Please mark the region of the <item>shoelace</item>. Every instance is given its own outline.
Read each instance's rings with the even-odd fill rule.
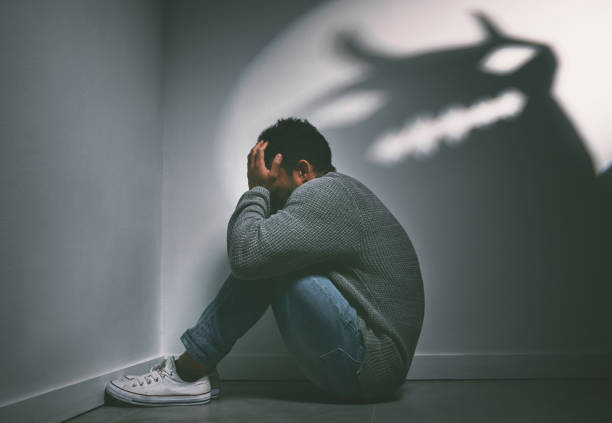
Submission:
[[[138,376],[134,376],[132,387],[137,387],[136,383],[142,387],[145,383],[150,384],[154,382],[158,382],[166,376],[171,374],[167,372],[164,368],[164,362],[163,362],[153,367],[152,367],[148,373]]]
[[[161,373],[157,371],[153,371],[143,375],[137,376],[135,376],[134,381],[138,383],[142,387],[145,383],[149,384],[153,382],[159,382],[165,375],[165,373]],[[133,383],[132,386],[135,387],[137,383]]]

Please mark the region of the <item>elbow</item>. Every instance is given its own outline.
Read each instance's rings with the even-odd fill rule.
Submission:
[[[244,268],[230,260],[230,269],[232,274],[235,278],[243,280],[246,279],[245,276],[248,276],[248,272],[243,270],[243,269]]]
[[[245,280],[251,280],[260,278],[260,277],[252,264],[243,258],[235,254],[229,254],[229,260],[231,273],[238,279]]]
[[[231,272],[233,276],[239,279],[244,279],[245,276],[248,276],[248,267],[243,255],[238,247],[238,243],[230,237],[230,235],[228,232],[227,253]]]
[[[231,272],[237,279],[252,280],[259,279],[265,277],[265,271],[264,266],[265,260],[258,251],[262,249],[253,243],[247,241],[244,237],[239,239],[231,238],[228,244],[228,255]]]

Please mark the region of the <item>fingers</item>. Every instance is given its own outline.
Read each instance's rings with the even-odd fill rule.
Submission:
[[[278,177],[280,169],[280,165],[282,161],[282,154],[278,153],[274,158],[271,165],[270,175],[274,177],[274,178]]]
[[[259,146],[256,150],[255,161],[255,166],[258,167],[263,170],[267,170],[264,159],[264,150],[268,143],[267,141],[262,142],[264,143],[259,144],[258,142]]]
[[[248,167],[250,168],[252,165],[252,160],[254,153],[255,147],[256,146],[252,147],[248,154],[247,159],[248,157]]]
[[[267,171],[264,158],[264,151],[270,142],[262,140],[259,140],[251,149],[248,155],[248,168],[250,169],[259,168],[260,171]],[[278,177],[280,169],[280,165],[282,161],[282,154],[278,153],[274,158],[271,164],[271,168],[269,174],[273,177]]]
[[[248,166],[249,168],[255,165],[256,157],[258,151],[264,140],[259,140],[251,149],[248,155]]]

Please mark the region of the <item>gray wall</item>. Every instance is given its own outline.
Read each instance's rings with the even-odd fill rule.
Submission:
[[[414,244],[422,264],[426,297],[425,320],[417,355],[483,357],[478,377],[503,374],[486,368],[490,363],[522,365],[524,356],[537,355],[526,374],[538,371],[539,363],[550,363],[547,354],[576,357],[572,364],[583,362],[583,354],[611,354],[612,344],[606,325],[611,320],[609,275],[601,273],[599,196],[585,151],[545,91],[536,94],[524,118],[480,132],[456,148],[443,147],[431,160],[411,161],[395,171],[377,169],[358,154],[370,135],[381,128],[366,124],[343,130],[326,131],[338,170],[355,176],[373,189],[404,225]],[[268,2],[265,8],[229,2],[213,7],[196,1],[171,2],[167,16],[168,24],[165,99],[162,286],[163,292],[163,350],[178,353],[184,350],[178,338],[184,329],[193,324],[206,305],[212,300],[229,271],[225,248],[226,224],[239,196],[226,190],[228,186],[246,187],[245,158],[258,132],[274,120],[259,120],[263,109],[280,109],[276,103],[290,98],[302,88],[299,78],[292,79],[295,90],[278,93],[279,75],[289,78],[299,71],[300,50],[284,45],[284,61],[273,61],[273,53],[280,51],[286,30],[318,5],[310,2]],[[287,355],[270,310],[237,344],[221,365],[221,373],[263,376]],[[413,81],[423,100],[443,101],[444,91],[434,92],[438,81],[432,79]],[[254,119],[242,112],[240,122],[226,117],[245,105],[247,100]],[[252,98],[231,98],[246,77],[242,87]],[[480,85],[466,66],[464,76],[475,89]],[[220,161],[236,171],[220,172]],[[254,74],[271,74],[256,84]],[[271,364],[264,370],[252,369],[252,365]],[[494,361],[503,354],[511,356],[507,361]],[[543,116],[542,126],[530,126]],[[239,136],[222,138],[229,133]]]
[[[160,124],[161,18],[159,1],[105,1],[0,1],[0,51],[2,55],[0,77],[0,177],[2,206],[0,210],[1,267],[0,324],[3,341],[0,356],[3,380],[0,384],[0,402],[4,404],[155,356],[159,351],[160,290],[159,285],[161,162]]]

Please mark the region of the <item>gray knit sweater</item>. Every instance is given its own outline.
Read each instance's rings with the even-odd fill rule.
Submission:
[[[227,230],[227,250],[232,274],[241,279],[258,279],[273,278],[300,271],[326,275],[357,311],[360,331],[366,349],[364,362],[358,371],[358,377],[365,402],[388,398],[406,378],[420,333],[424,314],[424,293],[419,263],[413,246],[403,227],[372,191],[355,178],[334,170],[311,180],[294,189],[282,209],[272,213],[269,190],[261,186],[255,186],[242,195],[229,222]]]

